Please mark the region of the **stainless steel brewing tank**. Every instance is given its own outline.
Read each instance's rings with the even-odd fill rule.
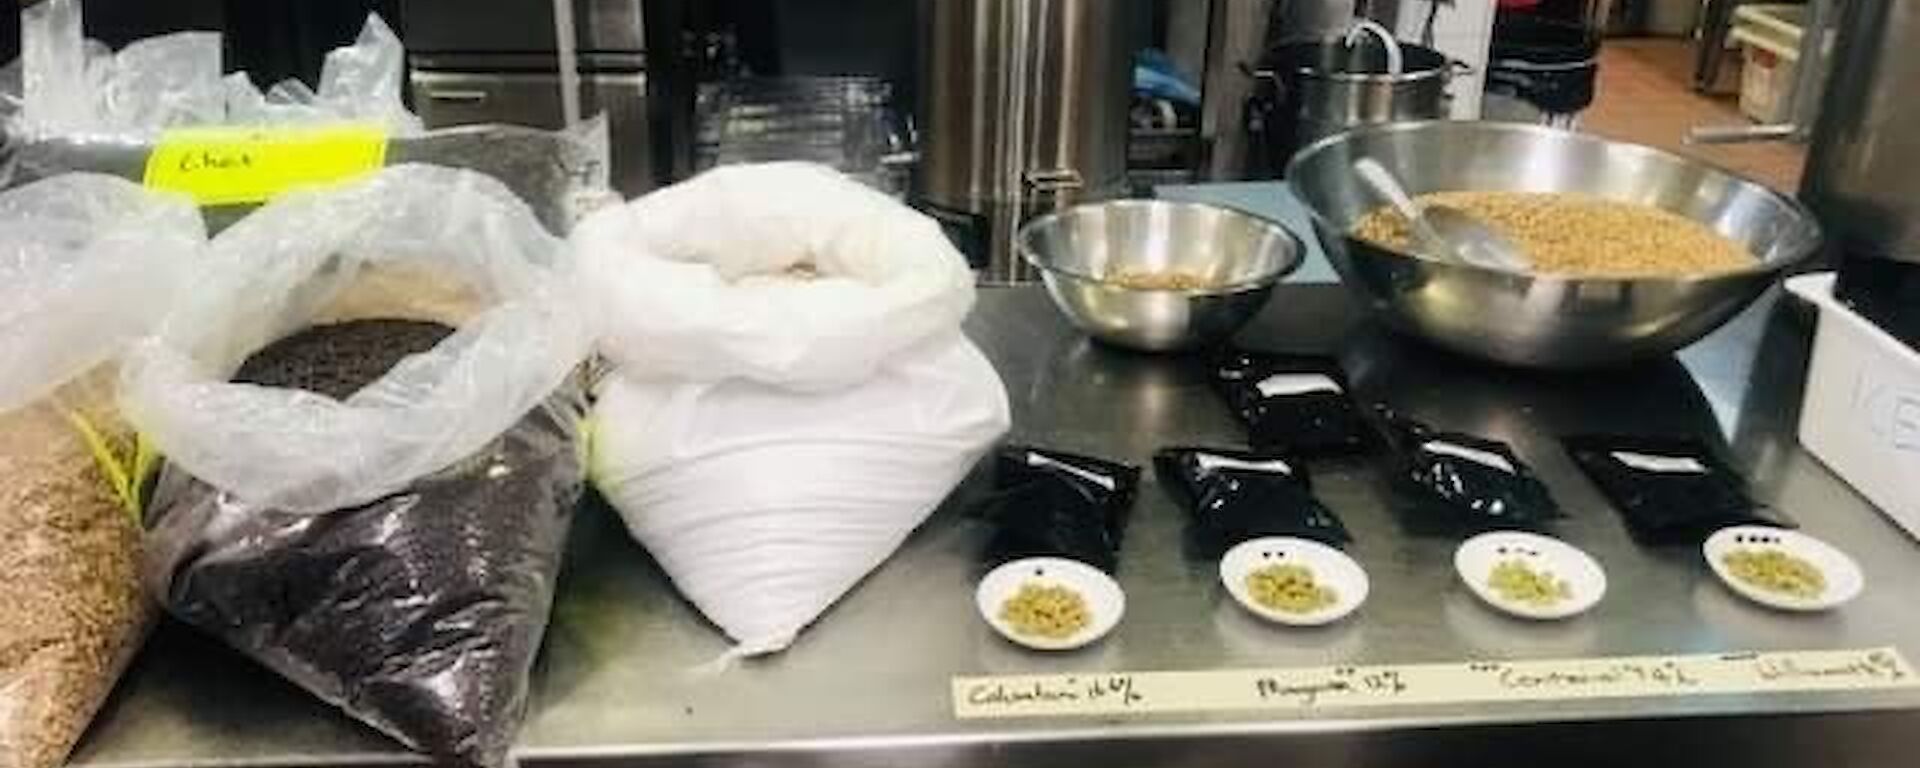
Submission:
[[[1020,220],[1035,213],[1082,201],[1119,195],[1125,190],[1132,49],[1125,9],[1133,0],[924,0],[925,16],[919,126],[923,140],[916,184],[918,199],[955,229],[973,230],[961,238],[992,280],[1031,278],[1014,254],[1011,240]]]
[[[1920,164],[1920,0],[1852,0],[1843,4],[1825,97],[1811,134],[1811,146],[1802,184],[1802,198],[1820,219],[1835,249],[1839,264],[1838,296],[1914,349],[1920,350],[1920,174],[1914,171]]]
[[[1920,263],[1920,159],[1920,0],[1854,0],[1844,3],[1827,91],[1814,129],[1802,189],[1803,198],[1820,215],[1832,241],[1844,252],[1889,256]]]

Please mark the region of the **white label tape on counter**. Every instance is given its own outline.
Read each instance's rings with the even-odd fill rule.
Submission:
[[[1261,380],[1255,387],[1262,396],[1269,397],[1297,395],[1318,392],[1330,392],[1338,395],[1343,391],[1337,382],[1329,376],[1322,374],[1276,374]]]
[[[1623,451],[1611,452],[1612,457],[1628,467],[1658,473],[1704,474],[1708,471],[1707,467],[1695,458],[1683,456],[1662,456]]]
[[[1201,472],[1211,472],[1217,469],[1239,470],[1262,473],[1292,475],[1294,470],[1283,460],[1275,459],[1252,461],[1202,453],[1195,456]]]
[[[1517,474],[1517,470],[1512,462],[1498,453],[1440,440],[1431,440],[1420,446],[1429,452],[1452,456],[1497,469],[1509,474]]]
[[[1404,665],[1109,673],[1029,676],[956,677],[951,681],[954,716],[964,719],[988,718],[1102,716],[1218,711],[1306,711],[1334,708],[1648,697],[1901,689],[1920,687],[1920,679],[1896,648],[1873,649],[1475,662]]]

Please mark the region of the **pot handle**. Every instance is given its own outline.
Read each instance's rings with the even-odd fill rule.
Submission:
[[[1448,58],[1447,67],[1450,73],[1449,78],[1455,78],[1476,73],[1477,69],[1472,65],[1466,62]]]
[[[1263,80],[1269,83],[1273,92],[1272,102],[1276,105],[1284,103],[1286,99],[1286,87],[1284,79],[1275,70],[1268,68],[1255,69],[1242,60],[1235,65],[1245,77],[1256,80]]]
[[[1047,194],[1055,194],[1083,189],[1085,185],[1082,177],[1077,170],[1070,168],[1053,168],[1027,170],[1023,175],[1023,181],[1032,192]]]

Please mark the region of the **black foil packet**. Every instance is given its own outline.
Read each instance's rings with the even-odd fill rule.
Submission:
[[[1565,516],[1546,486],[1506,443],[1459,433],[1437,432],[1423,424],[1381,408],[1395,456],[1394,469],[1399,485],[1424,508],[1450,510],[1461,522],[1484,527],[1525,526]]]
[[[1302,537],[1335,546],[1351,542],[1351,536],[1339,517],[1314,497],[1306,467],[1277,454],[1215,449],[1182,447],[1165,449],[1156,454],[1155,463],[1160,474],[1182,498],[1192,518],[1194,539],[1204,553],[1215,557],[1243,541],[1270,536]]]
[[[1134,466],[1063,452],[1017,446],[1003,448],[996,457],[996,495],[987,517],[997,528],[987,546],[984,558],[989,566],[1027,557],[1062,557],[1081,561],[1113,574],[1128,512],[1138,491],[1139,469]]]
[[[1720,528],[1746,524],[1776,526],[1790,525],[1751,500],[1744,478],[1700,441],[1688,438],[1606,435],[1563,437],[1568,454],[1622,515],[1635,539],[1647,545],[1697,544]]]
[[[1365,453],[1378,447],[1377,434],[1349,395],[1350,386],[1336,361],[1325,357],[1230,351],[1216,360],[1213,375],[1214,384],[1247,431],[1250,443],[1256,450],[1306,458]]]

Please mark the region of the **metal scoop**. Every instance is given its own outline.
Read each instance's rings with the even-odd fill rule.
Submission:
[[[1413,238],[1422,251],[1446,259],[1481,267],[1519,272],[1530,271],[1531,263],[1519,246],[1472,215],[1449,206],[1416,203],[1387,169],[1372,158],[1361,158],[1353,163],[1354,171],[1375,194],[1386,200],[1408,220]]]

